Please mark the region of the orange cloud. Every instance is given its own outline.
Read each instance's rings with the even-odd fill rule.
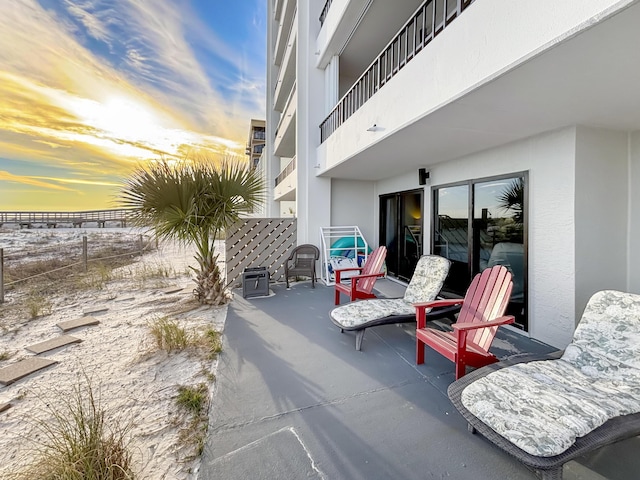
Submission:
[[[4,171],[0,171],[0,182],[2,180],[14,183],[21,184],[38,187],[43,187],[48,189],[55,190],[72,191],[72,189],[53,183],[46,182],[41,180],[37,178],[31,177],[14,175],[8,172]]]

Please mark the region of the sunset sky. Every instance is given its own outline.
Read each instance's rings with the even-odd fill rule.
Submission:
[[[115,196],[124,179],[140,162],[203,151],[216,155],[243,155],[251,118],[264,118],[265,103],[266,0],[0,0],[0,211],[44,210],[52,211],[116,208]]]

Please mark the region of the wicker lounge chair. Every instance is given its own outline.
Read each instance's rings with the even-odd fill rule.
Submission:
[[[629,380],[629,385],[621,385],[626,394],[631,389],[637,398],[638,394],[637,373],[626,373],[638,369],[638,335],[640,331],[640,296],[619,292],[608,291],[595,294],[589,302],[571,343],[566,350],[544,355],[521,355],[479,369],[452,383],[447,390],[453,404],[467,421],[470,433],[478,432],[495,445],[536,471],[539,477],[545,480],[555,480],[562,479],[564,464],[599,448],[613,443],[640,435],[640,412],[613,416],[596,428],[577,438],[567,449],[557,454],[548,456],[534,455],[524,450],[472,413],[464,399],[464,390],[478,382],[494,383],[495,376],[488,376],[495,372],[508,372],[513,367],[544,365],[540,360],[549,360],[556,366],[566,362],[579,366],[578,372],[585,371],[594,378],[594,385],[601,377],[601,369],[607,370],[612,364],[618,378],[634,377],[634,381]],[[610,396],[614,402],[621,397],[607,390],[602,396]],[[570,384],[575,376],[572,370],[564,376]],[[519,432],[511,425],[518,435],[531,433],[530,427]],[[528,405],[523,409],[528,417],[533,407]],[[535,397],[548,398],[544,393],[539,392]],[[576,405],[583,405],[586,401],[573,401]],[[626,372],[618,376],[619,366]],[[514,384],[509,383],[509,391],[513,390]],[[603,339],[602,332],[607,332]],[[606,322],[611,323],[607,329]],[[490,400],[485,398],[483,404]],[[532,376],[533,382],[538,379]]]
[[[334,308],[330,314],[332,322],[339,327],[341,332],[352,331],[356,332],[355,350],[361,350],[362,339],[367,328],[381,325],[398,323],[415,322],[416,316],[413,304],[417,302],[425,302],[435,299],[441,289],[449,270],[450,264],[449,260],[435,255],[427,255],[420,258],[403,298],[392,299],[376,298],[353,302]],[[454,306],[429,313],[429,319],[452,317],[459,311],[459,306]]]

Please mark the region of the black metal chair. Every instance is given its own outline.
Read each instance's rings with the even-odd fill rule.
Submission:
[[[285,262],[285,269],[286,285],[289,289],[289,276],[303,276],[310,277],[312,282],[312,287],[315,288],[316,270],[316,262],[319,258],[320,254],[319,250],[315,245],[309,244],[303,244],[294,248],[289,257]]]

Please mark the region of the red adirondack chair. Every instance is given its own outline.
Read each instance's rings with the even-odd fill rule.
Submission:
[[[352,302],[358,299],[374,298],[377,297],[372,292],[376,279],[385,275],[380,272],[385,260],[387,250],[385,246],[380,246],[373,251],[368,257],[363,267],[355,267],[335,270],[335,305],[340,305],[340,293],[347,295]],[[359,274],[351,276],[348,283],[341,283],[341,275],[348,271],[359,271]]]
[[[424,364],[424,346],[427,345],[455,363],[456,380],[465,375],[467,365],[474,367],[481,367],[499,360],[488,351],[499,326],[514,323],[514,316],[503,316],[513,288],[512,276],[505,266],[499,265],[487,269],[475,276],[465,295],[464,299],[442,300],[415,304],[417,325],[416,336],[416,364]],[[427,314],[425,309],[442,306],[462,304],[456,323],[452,325],[453,331],[448,332],[426,327]]]

